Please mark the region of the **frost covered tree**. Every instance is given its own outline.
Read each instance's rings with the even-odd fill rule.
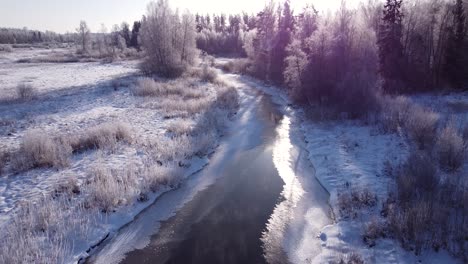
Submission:
[[[286,48],[291,41],[291,37],[294,26],[294,21],[293,12],[290,7],[289,1],[285,1],[283,8],[278,10],[279,21],[278,24],[278,30],[275,41],[273,49],[271,61],[272,61],[270,70],[269,74],[272,81],[278,84],[283,84],[284,80],[283,77],[283,73],[285,68]]]
[[[254,50],[254,62],[255,74],[260,78],[264,79],[269,80],[269,75],[271,68],[272,60],[271,62],[273,48],[276,35],[277,25],[277,21],[275,11],[275,4],[272,0],[270,3],[266,5],[262,11],[257,15],[257,21],[256,36],[253,41],[252,45]]]
[[[81,21],[79,27],[75,30],[77,31],[81,47],[81,51],[84,53],[85,53],[89,52],[90,38],[90,34],[91,32],[87,25],[88,24],[84,21]]]
[[[193,16],[187,13],[180,17],[179,14],[171,9],[167,0],[160,0],[157,2],[151,2],[148,6],[147,14],[142,21],[141,32],[141,36],[142,44],[148,54],[142,66],[144,71],[159,74],[166,77],[176,77],[183,73],[187,66],[193,64],[197,55],[195,35],[196,33],[195,22]]]
[[[286,66],[284,72],[284,79],[286,84],[292,91],[292,96],[297,98],[301,96],[302,82],[303,77],[301,77],[308,62],[306,53],[302,50],[302,46],[300,40],[296,39],[286,48],[287,56],[285,62]]]

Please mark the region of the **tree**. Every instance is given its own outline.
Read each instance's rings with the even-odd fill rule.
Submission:
[[[129,47],[131,43],[131,37],[130,33],[129,24],[125,22],[124,21],[121,25],[121,31],[120,33],[122,37],[123,37],[125,41],[126,47]]]
[[[133,47],[137,49],[138,50],[140,50],[140,47],[139,34],[141,26],[141,22],[137,21],[135,21],[132,29],[130,43],[129,47]]]
[[[80,25],[76,30],[79,36],[79,38],[81,45],[82,51],[83,53],[87,53],[89,51],[90,37],[90,30],[88,27],[86,22],[81,20]]]
[[[269,74],[272,81],[278,84],[283,84],[284,81],[283,74],[285,68],[286,48],[291,40],[291,36],[294,26],[294,21],[293,12],[290,7],[289,0],[286,0],[284,4],[282,11],[279,10],[280,15],[279,20],[279,24],[275,42],[273,49],[271,61],[272,61],[271,68]]]
[[[452,10],[453,16],[453,21],[448,30],[449,34],[444,67],[444,75],[448,82],[455,88],[463,88],[463,86],[467,80],[467,67],[465,64],[464,56],[466,55],[465,36],[466,38],[465,19],[463,0],[457,0]]]
[[[259,78],[268,80],[270,76],[271,60],[272,56],[271,55],[274,45],[277,22],[275,12],[275,4],[271,0],[257,16],[256,36],[252,43],[254,51],[254,61],[255,73]]]
[[[303,77],[302,75],[308,62],[306,53],[302,49],[302,45],[300,40],[296,39],[287,47],[286,51],[288,56],[286,57],[285,62],[286,66],[284,72],[284,79],[287,86],[292,90],[292,94],[295,99],[299,99],[303,85],[302,83]]]
[[[401,12],[401,8],[402,0],[388,0],[384,6],[382,22],[379,29],[378,42],[379,53],[380,71],[383,81],[383,89],[388,92],[394,92],[398,89],[402,89],[403,73],[402,75],[403,65],[403,46],[401,42],[402,36],[402,22],[403,16]]]
[[[176,77],[183,73],[187,66],[194,63],[196,55],[196,47],[195,38],[196,30],[193,16],[187,13],[183,15],[181,20],[179,15],[171,9],[167,0],[160,0],[157,2],[151,2],[148,6],[147,16],[143,18],[141,29],[141,36],[142,44],[146,51],[147,57],[144,61],[143,65],[143,70],[149,73],[159,74],[165,77]]]

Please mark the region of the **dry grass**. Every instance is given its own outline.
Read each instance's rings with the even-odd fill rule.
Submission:
[[[217,99],[216,97],[217,105],[218,107],[236,111],[239,107],[239,96],[237,92],[236,88],[229,86],[218,86],[217,89]]]
[[[17,96],[20,100],[27,101],[34,99],[34,98],[36,95],[36,91],[31,84],[21,83],[16,87]]]
[[[379,97],[381,109],[380,114],[380,120],[384,131],[391,133],[397,132],[399,128],[403,126],[408,114],[411,107],[412,103],[408,98],[403,96],[399,96],[394,98],[387,96]]]
[[[465,151],[466,149],[463,138],[459,134],[457,130],[451,121],[441,132],[437,140],[436,145],[436,150],[439,162],[440,167],[445,170],[452,172],[457,170],[462,166],[465,158]]]
[[[123,141],[128,142],[132,142],[132,137],[131,132],[129,126],[121,122],[109,122],[91,128],[85,131],[76,137],[69,136],[69,141],[73,152],[81,152],[92,149],[107,149],[114,150],[118,142]]]
[[[154,166],[149,166],[144,170],[143,175],[143,181],[142,190],[147,192],[150,191],[155,192],[159,190],[163,187],[169,187],[173,188],[177,186],[181,181],[183,179],[184,171],[181,167],[177,164],[172,163],[164,166],[152,165]]]
[[[37,130],[27,131],[24,137],[20,148],[12,157],[11,161],[13,170],[18,171],[23,171],[35,168],[44,167],[51,167],[60,168],[68,166],[69,162],[69,157],[71,153],[71,149],[69,145],[57,139],[50,138],[44,131]]]
[[[437,123],[439,119],[439,115],[431,110],[425,109],[419,106],[412,106],[409,111],[409,113],[405,121],[405,128],[408,135],[411,140],[417,144],[420,149],[430,148],[433,144],[436,137]]]
[[[346,218],[356,218],[360,209],[365,208],[372,207],[376,205],[377,201],[377,197],[370,189],[366,188],[358,188],[352,187],[354,188],[346,189],[340,191],[337,198],[338,209],[341,217]]]
[[[91,183],[86,187],[87,198],[87,202],[90,206],[95,207],[104,212],[113,212],[117,207],[127,205],[133,203],[139,193],[136,174],[136,171],[130,167],[122,170],[111,170],[101,165],[101,166],[94,168],[91,173]]]
[[[218,79],[218,75],[216,71],[216,70],[205,64],[206,65],[203,65],[201,69],[199,69],[193,70],[192,75],[193,76],[199,78],[202,82],[216,83]]]
[[[160,82],[157,82],[150,78],[140,78],[135,85],[132,90],[133,94],[137,96],[159,96],[163,94],[167,90],[164,84]]]
[[[370,247],[372,247],[376,245],[376,240],[380,238],[385,236],[384,225],[384,224],[375,218],[374,218],[369,221],[369,222],[365,224],[363,232],[363,239],[364,243]]]
[[[184,135],[190,135],[194,127],[194,122],[190,119],[177,119],[170,122],[167,127],[167,131],[177,136]]]

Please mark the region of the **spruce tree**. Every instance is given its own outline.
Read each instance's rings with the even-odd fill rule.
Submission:
[[[403,16],[401,9],[402,0],[387,0],[383,12],[382,22],[379,29],[378,42],[380,68],[380,72],[383,79],[383,90],[389,92],[394,92],[402,88],[403,74],[403,46],[401,42],[402,36],[402,22]]]
[[[467,68],[464,62],[466,62],[466,49],[465,41],[466,37],[465,20],[464,8],[462,0],[457,0],[452,10],[453,16],[453,20],[452,24],[448,29],[449,33],[444,68],[444,73],[446,81],[454,88],[463,88],[467,79],[468,74],[466,70]]]

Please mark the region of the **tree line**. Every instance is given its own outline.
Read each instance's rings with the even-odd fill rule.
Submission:
[[[333,13],[320,13],[311,4],[296,12],[292,10],[288,0],[279,5],[272,1],[254,17],[246,14],[204,16],[196,15],[197,44],[200,49],[211,54],[234,54],[248,56],[250,63],[249,72],[257,77],[290,88],[297,99],[308,101],[325,102],[329,103],[335,101],[344,107],[357,99],[367,98],[370,105],[376,89],[388,93],[415,92],[449,88],[467,89],[468,69],[467,7],[462,0],[369,0],[352,9],[346,5],[346,1],[342,1],[341,6]]]

